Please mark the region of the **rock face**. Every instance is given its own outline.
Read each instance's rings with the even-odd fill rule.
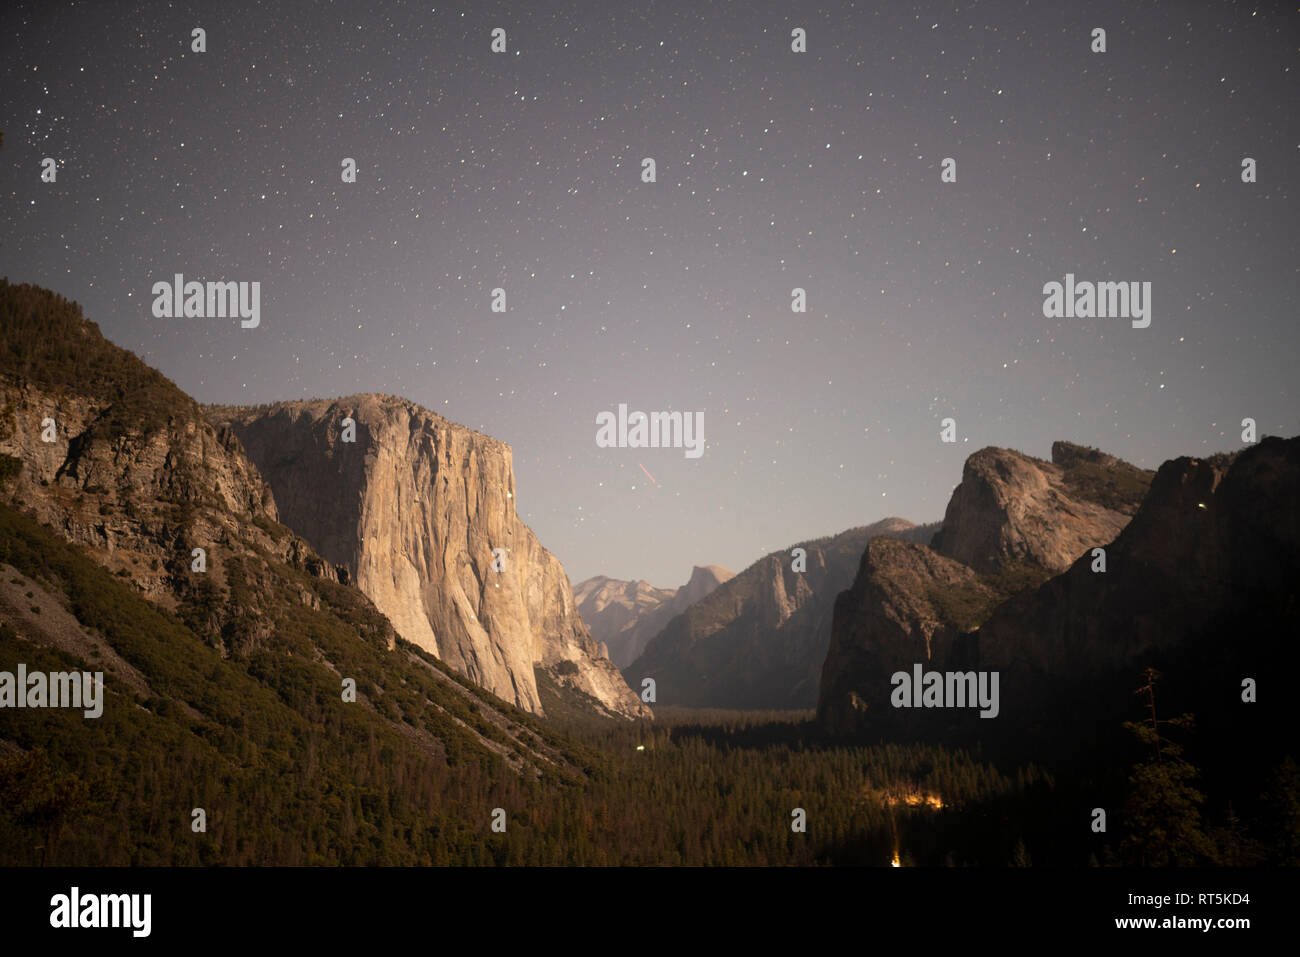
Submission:
[[[1043,484],[1022,479],[1021,457],[1004,454],[993,464],[986,449],[971,474],[1016,476],[990,494],[956,493],[949,511],[961,533],[944,532],[935,540],[998,572],[985,573],[953,561],[870,546],[857,579],[837,604],[832,644],[823,676],[819,718],[832,731],[893,731],[903,724],[920,727],[919,715],[889,706],[889,675],[919,662],[934,670],[998,672],[1002,699],[999,724],[1052,740],[1071,724],[1077,734],[1125,719],[1141,669],[1152,665],[1179,676],[1169,692],[1197,702],[1208,723],[1228,728],[1240,676],[1289,670],[1296,654],[1283,637],[1295,629],[1295,581],[1300,572],[1300,439],[1269,438],[1237,454],[1166,462],[1155,475],[1136,509],[1133,494],[1149,476],[1109,457],[1057,443],[1053,458],[1065,470],[1064,487],[1133,517],[1109,539],[1088,540],[1079,533],[1085,503],[1044,494]],[[1007,516],[1032,515],[1052,548],[1033,550],[1023,528],[1005,527]],[[1044,562],[1043,579],[1009,577],[1004,571],[1016,559]],[[1064,569],[1055,557],[1065,541],[1078,551]],[[1055,501],[1061,516],[1054,522],[1042,502]],[[1104,572],[1091,552],[1104,547]],[[1019,509],[1016,495],[1023,494],[1034,506]],[[967,531],[984,528],[982,545]]]
[[[511,449],[504,443],[457,425],[406,400],[386,395],[360,395],[333,401],[290,402],[254,408],[212,407],[208,412],[214,424],[232,429],[273,488],[283,521],[302,534],[326,559],[343,567],[404,638],[434,654],[474,682],[527,711],[543,712],[533,668],[544,669],[557,685],[581,696],[595,711],[627,717],[649,716],[649,709],[633,694],[581,621],[564,569],[517,516]]]
[[[757,709],[814,707],[817,699],[818,680],[829,642],[832,610],[836,595],[851,583],[866,542],[882,534],[928,540],[934,527],[919,528],[902,519],[893,518],[826,538],[796,545],[806,550],[806,571],[793,571],[791,548],[770,554],[687,608],[650,641],[641,657],[623,672],[635,687],[645,677],[655,678],[658,704]]]
[[[1008,449],[986,448],[968,457],[961,482],[951,497],[941,529],[933,544],[938,552],[983,573],[996,572],[1009,564],[1026,563],[1057,572],[1069,566],[1085,548],[1112,540],[1127,523],[1137,505],[1137,495],[1149,481],[1151,475],[1112,457],[1063,442],[1053,443],[1051,464]]]
[[[977,610],[993,607],[1000,594],[975,571],[922,545],[880,537],[868,543],[852,588],[839,594],[834,605],[832,635],[822,674],[817,716],[827,730],[842,733],[854,731],[881,716],[890,717],[890,674],[911,668],[913,663],[950,659],[953,646],[962,633],[958,602]]]
[[[245,828],[217,823],[211,847],[159,844],[147,811],[124,810],[138,791],[133,766],[155,768],[149,793],[180,793],[200,779],[256,788],[258,806],[303,808],[309,780],[324,781],[331,801],[362,793],[396,795],[413,783],[421,798],[356,806],[356,825],[372,834],[397,834],[466,816],[430,796],[451,770],[471,761],[487,782],[503,771],[536,779],[580,780],[585,772],[563,753],[553,732],[416,648],[397,641],[392,624],[348,578],[281,523],[273,493],[230,429],[210,425],[197,403],[141,359],[105,340],[76,304],[43,289],[0,281],[0,627],[6,671],[53,650],[80,669],[105,671],[105,717],[116,745],[131,750],[134,761],[91,762],[104,815],[71,814],[59,826],[82,829],[77,845],[99,832],[114,836],[88,863],[212,864],[244,865],[272,859],[286,847],[283,829],[263,849],[252,849]],[[95,721],[51,722],[26,709],[0,719],[0,759],[40,748],[67,769],[103,749]],[[320,833],[320,815],[295,813],[290,864],[309,862],[303,850]],[[373,863],[432,863],[410,841],[374,846]],[[356,675],[355,700],[341,699],[339,677]],[[392,823],[398,805],[409,807],[409,827]],[[225,789],[233,808],[254,792]],[[358,863],[346,849],[333,861]],[[196,548],[204,549],[204,567],[196,568]],[[319,848],[348,845],[326,838]]]
[[[1300,669],[1300,651],[1294,639],[1298,611],[1296,583],[1300,578],[1300,520],[1296,492],[1300,485],[1300,439],[1266,438],[1234,455],[1175,459],[1162,465],[1138,514],[1106,550],[1107,572],[1096,574],[1086,556],[1036,590],[1017,595],[996,609],[977,631],[958,639],[952,660],[1000,675],[1002,704],[998,733],[1064,749],[1134,715],[1134,693],[1148,667],[1158,671],[1162,713],[1194,712],[1197,747],[1233,755],[1234,777],[1245,778],[1276,760],[1279,730],[1295,723],[1289,699],[1258,696],[1258,703],[1247,702],[1246,678],[1262,687]]]
[[[230,431],[213,428],[190,397],[131,353],[109,343],[74,305],[38,287],[0,283],[4,327],[0,350],[0,454],[17,463],[6,491],[10,499],[68,540],[87,547],[98,562],[135,585],[149,599],[172,609],[192,594],[196,582],[222,588],[227,561],[261,552],[318,576],[339,581],[339,570],[320,559],[304,541],[280,526],[273,494]],[[207,570],[200,579],[192,570],[192,549],[205,549]],[[215,614],[214,627],[237,610],[226,607]]]
[[[717,587],[735,577],[734,573],[718,565],[693,566],[692,573],[687,583],[677,590],[670,605],[674,614],[680,614],[693,604],[714,591]]]
[[[1202,459],[1180,458],[1164,463],[1155,476],[1148,497],[1132,521],[1107,549],[1107,572],[1095,574],[1086,555],[1034,593],[1022,595],[996,610],[971,639],[973,657],[985,667],[1002,669],[1019,680],[1120,669],[1137,660],[1167,653],[1217,624],[1246,622],[1272,607],[1292,622],[1297,611],[1296,582],[1300,567],[1300,438],[1282,439],[1274,436],[1235,454]],[[1251,634],[1251,643],[1263,643],[1269,636]]]
[[[641,580],[629,582],[599,576],[586,580],[573,589],[580,614],[595,639],[607,645],[610,659],[620,668],[625,668],[639,657],[646,645],[671,619],[733,577],[734,573],[718,565],[694,566],[687,584],[677,589],[659,589]]]

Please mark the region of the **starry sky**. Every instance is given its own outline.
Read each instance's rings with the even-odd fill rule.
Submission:
[[[378,392],[396,393],[513,446],[520,513],[576,581],[598,573],[678,586],[698,563],[742,569],[766,552],[892,515],[937,521],[971,451],[996,444],[1047,458],[1054,438],[1090,444],[1151,469],[1170,457],[1239,449],[1243,416],[1271,435],[1300,433],[1297,393],[1297,82],[1300,15],[1266,3],[726,3],[602,0],[586,3],[74,3],[6,2],[0,16],[0,275],[45,286],[78,301],[112,341],[139,354],[202,402],[245,403]],[[237,319],[153,317],[151,285],[178,272],[193,280],[261,281],[261,326],[242,330]],[[1152,282],[1152,321],[1043,318],[1043,285],[1069,273],[1081,280]],[[621,403],[633,410],[702,412],[706,450],[597,448],[596,415]],[[1241,183],[1242,158],[1257,160],[1257,183]],[[943,418],[956,419],[958,442],[939,441]],[[807,290],[807,313],[791,312],[792,288]],[[58,160],[56,183],[40,182],[45,156]],[[943,158],[956,159],[956,183],[940,182]],[[1106,53],[1091,52],[1093,27],[1106,29]],[[342,183],[343,158],[356,158],[357,182]],[[641,182],[642,158],[655,159],[657,182]],[[489,310],[495,287],[506,289],[507,312]],[[794,28],[806,29],[807,53],[790,50]],[[506,53],[489,49],[495,27],[506,30]],[[206,53],[191,51],[193,28],[206,30]]]

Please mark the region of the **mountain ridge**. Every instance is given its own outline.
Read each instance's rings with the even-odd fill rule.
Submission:
[[[719,565],[695,565],[686,584],[674,589],[660,589],[642,580],[624,581],[603,576],[595,576],[575,585],[574,592],[579,611],[595,638],[607,648],[608,656],[620,669],[628,666],[639,657],[645,646],[671,619],[733,577],[733,573]]]
[[[901,518],[888,518],[869,525],[855,527],[835,535],[801,542],[762,557],[669,622],[647,645],[641,657],[623,671],[634,687],[647,677],[654,678],[659,704],[760,709],[794,709],[815,707],[818,681],[830,636],[830,615],[835,596],[851,583],[862,549],[874,535],[897,535],[930,538],[934,526],[916,526]],[[795,571],[792,549],[803,548],[806,571]]]

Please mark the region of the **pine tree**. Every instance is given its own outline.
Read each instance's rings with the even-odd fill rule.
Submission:
[[[1010,866],[1019,868],[1032,866],[1032,862],[1031,857],[1024,843],[1023,838],[1018,838]]]
[[[1153,668],[1144,671],[1145,684],[1133,693],[1146,696],[1150,717],[1142,722],[1125,722],[1123,726],[1152,751],[1148,760],[1134,767],[1130,776],[1130,792],[1124,807],[1126,837],[1121,842],[1121,855],[1131,864],[1150,867],[1186,866],[1215,861],[1216,848],[1202,829],[1200,806],[1205,797],[1192,785],[1199,773],[1196,768],[1182,758],[1180,746],[1160,733],[1161,725],[1170,725],[1188,730],[1194,725],[1189,713],[1173,719],[1158,719],[1155,698],[1155,686],[1160,676]]]
[[[1300,866],[1300,766],[1288,755],[1279,766],[1264,797],[1265,804],[1269,809],[1272,827],[1270,835],[1275,849],[1276,862],[1284,866]]]
[[[1266,853],[1262,845],[1248,836],[1248,828],[1241,822],[1231,803],[1228,804],[1224,826],[1213,830],[1212,835],[1218,850],[1219,863],[1227,867],[1245,867],[1256,866],[1264,860]]]

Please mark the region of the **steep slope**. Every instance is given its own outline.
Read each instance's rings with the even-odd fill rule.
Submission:
[[[649,716],[649,709],[634,695],[580,620],[564,569],[517,516],[511,449],[504,443],[457,425],[406,400],[389,395],[360,395],[331,401],[289,402],[256,408],[214,407],[208,411],[212,422],[235,433],[273,489],[285,523],[303,535],[328,560],[344,568],[405,639],[429,651],[478,684],[527,711],[543,712],[534,668],[542,669],[555,684],[583,698],[594,711],[625,717]]]
[[[650,641],[641,657],[623,672],[635,687],[645,677],[655,678],[658,704],[760,709],[809,708],[815,705],[820,672],[830,637],[831,612],[836,595],[851,583],[865,544],[878,534],[928,539],[933,528],[919,529],[903,519],[893,518],[769,554],[685,610]],[[806,552],[806,571],[794,572],[790,550],[801,546]]]
[[[833,613],[832,636],[822,671],[817,718],[831,732],[851,732],[870,722],[880,728],[879,714],[889,718],[890,674],[911,668],[913,663],[947,659],[964,626],[970,627],[995,607],[1002,594],[981,574],[922,545],[881,537],[868,542],[853,586],[836,597]]]
[[[96,561],[136,586],[144,595],[170,609],[200,600],[212,611],[203,631],[218,635],[241,610],[217,598],[227,594],[226,572],[230,559],[265,556],[337,582],[341,571],[320,559],[303,540],[279,524],[274,496],[231,432],[212,428],[190,396],[132,354],[109,343],[74,304],[38,287],[0,282],[0,461],[10,474],[9,499],[54,528],[65,539],[86,546]],[[262,625],[246,616],[240,626],[246,637],[267,637]],[[206,571],[195,572],[195,549],[202,549]]]
[[[0,861],[6,864],[411,863],[481,857],[481,810],[536,780],[577,783],[589,761],[538,721],[456,675],[425,652],[398,639],[390,623],[361,592],[277,521],[274,497],[231,433],[211,428],[192,399],[134,356],[106,341],[76,306],[43,289],[1,282],[0,287],[0,664],[0,671],[103,671],[103,713],[95,719],[63,707],[0,710]],[[190,830],[193,808],[207,811],[208,832]],[[206,550],[206,569],[195,570],[190,548]],[[355,701],[348,698],[344,678],[355,680]]]
[[[1014,716],[1017,701],[1033,701],[1055,680],[1075,674],[1131,670],[1133,663],[1170,655],[1194,638],[1228,625],[1263,619],[1294,625],[1300,602],[1296,584],[1300,570],[1300,440],[1270,437],[1233,455],[1174,459],[1162,465],[1139,512],[1107,549],[1107,572],[1094,573],[1087,555],[1034,592],[1019,596],[996,610],[971,639],[968,656],[984,667],[1004,671]],[[1232,645],[1265,645],[1286,634],[1250,634],[1248,642],[1230,637],[1231,632],[1220,635],[1225,659]]]
[[[1064,509],[1057,529],[1046,529],[1047,540],[1076,542],[1079,552],[1067,568],[1039,583],[1010,588],[1005,575],[983,574],[925,548],[925,556],[870,547],[852,588],[837,601],[832,643],[823,678],[818,718],[828,730],[897,736],[950,734],[958,727],[989,741],[1023,735],[1058,744],[1070,733],[1078,740],[1123,720],[1132,706],[1132,692],[1144,667],[1153,666],[1171,675],[1166,706],[1173,714],[1180,701],[1195,706],[1210,738],[1238,720],[1228,714],[1240,704],[1241,678],[1290,666],[1279,636],[1293,629],[1297,610],[1294,582],[1300,567],[1300,532],[1295,493],[1300,486],[1300,440],[1267,439],[1235,456],[1167,461],[1155,475],[1136,514],[1110,542],[1078,539],[1078,509]],[[890,702],[892,672],[910,671],[917,662],[935,671],[997,672],[1001,699],[997,723],[980,721],[973,712],[896,710]],[[1127,467],[1091,455],[1087,461],[1132,477]],[[1002,494],[999,514],[1015,514],[1015,494]],[[1009,554],[1019,555],[1016,535],[997,534]],[[1093,546],[1105,548],[1106,570],[1094,570]],[[1230,638],[1247,622],[1254,623],[1248,642]],[[1051,526],[1040,509],[1033,521]],[[1037,489],[1029,488],[1027,498],[1040,502]]]
[[[694,566],[688,583],[676,589],[659,589],[643,581],[622,581],[600,576],[584,581],[575,587],[574,593],[579,612],[595,639],[607,647],[609,657],[618,668],[625,668],[639,657],[646,645],[671,619],[733,577],[734,573],[718,565]]]
[[[474,860],[482,850],[482,808],[502,799],[492,792],[542,780],[562,786],[581,781],[586,759],[534,718],[478,689],[414,646],[394,641],[391,627],[359,591],[270,561],[256,570],[263,611],[273,623],[275,640],[234,653],[210,646],[184,623],[90,559],[88,549],[67,542],[9,505],[0,503],[0,672],[103,671],[102,715],[88,720],[76,709],[30,708],[0,710],[0,864],[414,864]],[[345,700],[340,690],[344,676],[356,680],[356,701]],[[206,832],[190,830],[195,807],[205,811]]]
[[[1057,572],[1069,566],[1085,549],[1114,538],[1137,509],[1152,474],[1097,451],[1059,441],[1053,444],[1051,463],[1009,449],[987,448],[970,455],[965,464],[962,481],[951,497],[940,532],[932,543],[938,552],[985,574],[1011,565],[1026,564]]]

